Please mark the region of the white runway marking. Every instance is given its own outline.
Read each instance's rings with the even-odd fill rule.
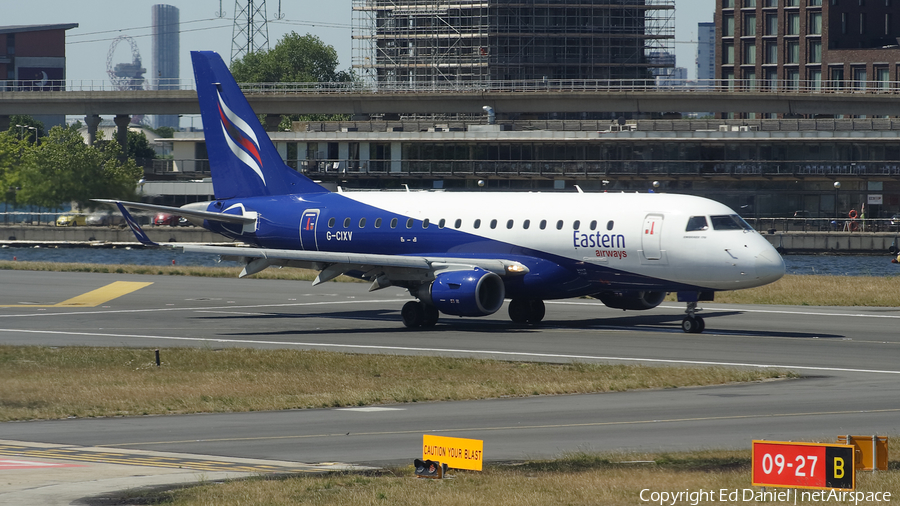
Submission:
[[[257,340],[144,335],[134,334],[107,334],[103,333],[16,329],[0,329],[0,332],[11,332],[37,334],[124,338],[233,344],[252,345],[269,345],[326,348],[410,352],[421,352],[443,354],[489,355],[522,358],[636,362],[687,365],[721,366],[818,371],[900,375],[900,370],[883,370],[777,364],[761,364],[734,362],[723,362],[691,360],[657,359],[649,358],[579,355],[523,352],[513,352],[493,350],[477,350],[366,345],[326,343]]]
[[[406,408],[399,408],[377,407],[360,407],[358,408],[340,408],[335,410],[340,411],[366,412],[373,412],[396,411],[404,411]]]

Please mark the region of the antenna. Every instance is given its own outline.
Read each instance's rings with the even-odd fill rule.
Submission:
[[[283,12],[282,14],[281,4],[281,0],[279,0],[278,5],[278,12],[274,18],[270,21],[277,21],[281,20],[285,18],[285,14]]]
[[[232,62],[248,54],[262,50],[268,50],[269,46],[267,23],[266,6],[265,0],[245,0],[242,6],[242,0],[235,0],[235,13],[233,29],[233,36],[231,58]]]
[[[224,18],[226,17],[226,13],[223,9],[222,4],[222,0],[219,0],[219,9],[216,13],[215,11],[215,16],[218,18]]]

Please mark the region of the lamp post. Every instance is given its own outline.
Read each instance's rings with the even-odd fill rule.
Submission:
[[[838,191],[842,185],[839,181],[835,181],[833,185],[835,190],[834,211],[835,218],[834,223],[836,229],[838,223],[839,213],[838,208],[839,210],[838,199]]]

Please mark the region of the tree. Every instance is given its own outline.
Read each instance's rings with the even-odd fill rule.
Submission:
[[[173,138],[174,136],[175,128],[167,126],[157,127],[154,131],[159,137],[164,138]]]
[[[34,119],[30,116],[26,115],[10,115],[10,127],[8,131],[16,135],[20,139],[27,140],[32,143],[36,142],[39,138],[44,136],[45,132],[43,123]]]
[[[309,34],[301,36],[295,32],[287,34],[270,50],[246,54],[242,59],[232,62],[231,71],[237,82],[343,82],[352,81],[350,72],[337,70],[338,60],[337,52],[332,46],[324,44],[318,37]]]
[[[147,160],[156,158],[156,151],[151,147],[146,135],[142,132],[135,132],[128,129],[127,136],[127,143],[126,156],[127,156],[136,160]]]
[[[335,49],[321,41],[318,37],[309,34],[302,36],[294,31],[282,37],[272,50],[246,54],[242,59],[231,62],[231,72],[237,81],[258,83],[269,82],[313,83],[318,82],[349,82],[354,79],[351,72],[336,70],[339,60]],[[315,114],[283,116],[278,130],[290,129],[290,121],[304,120],[309,121],[319,121],[348,119],[347,115],[327,115]]]
[[[85,144],[82,137],[77,131],[60,127],[53,127],[46,138],[42,139],[41,144],[25,149],[21,167],[14,174],[12,179],[16,187],[22,188],[18,192],[18,202],[49,208],[58,208],[66,202],[75,202],[88,206],[91,198],[110,198],[125,199],[133,197],[136,185],[143,172],[132,159],[118,160],[121,152],[118,143],[110,142],[101,147],[93,147]]]
[[[17,133],[12,130],[5,132],[0,132],[0,200],[7,204],[16,204],[16,196],[14,176],[18,167],[23,151],[28,145],[28,141],[20,141],[17,136]]]

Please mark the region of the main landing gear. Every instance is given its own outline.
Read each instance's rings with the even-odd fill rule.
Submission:
[[[682,322],[682,328],[685,333],[702,333],[705,328],[705,323],[703,318],[695,314],[697,307],[697,301],[692,302],[687,302],[687,307],[686,311],[687,315]]]
[[[439,318],[439,312],[435,306],[419,301],[409,301],[401,308],[401,317],[404,325],[408,328],[433,327],[437,322]]]
[[[541,322],[545,315],[545,306],[542,300],[530,299],[512,299],[509,304],[508,312],[511,320],[515,323],[524,323],[535,324]]]

